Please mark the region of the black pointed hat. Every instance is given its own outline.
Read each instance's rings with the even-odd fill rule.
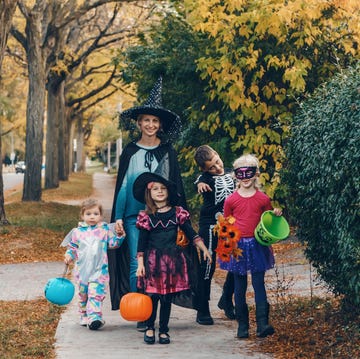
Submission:
[[[145,191],[147,187],[150,182],[158,182],[163,184],[167,187],[168,191],[168,200],[171,205],[176,205],[180,197],[177,191],[176,184],[172,181],[167,179],[156,173],[148,172],[144,172],[135,179],[133,186],[133,192],[134,198],[140,202],[145,203]]]
[[[172,137],[180,133],[181,129],[181,121],[179,116],[175,113],[167,109],[162,106],[162,99],[161,95],[162,89],[162,77],[159,77],[153,88],[150,93],[149,97],[143,105],[133,107],[124,111],[120,115],[120,120],[123,121],[137,120],[138,116],[142,114],[146,114],[153,115],[159,117],[164,133]]]

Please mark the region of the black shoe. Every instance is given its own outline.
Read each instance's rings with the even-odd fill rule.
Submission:
[[[96,320],[92,321],[92,322],[88,324],[88,328],[91,330],[97,330],[103,327],[105,323],[103,320]]]
[[[147,328],[146,322],[145,321],[143,322],[137,322],[137,328],[136,326],[137,331],[142,332],[144,332]]]
[[[144,338],[144,342],[147,344],[154,344],[155,342],[155,329],[153,328],[147,328],[145,329]],[[152,332],[153,330],[153,335],[149,336],[148,334],[147,336],[147,332],[151,330]]]
[[[213,325],[214,323],[213,319],[210,314],[211,313],[207,313],[197,312],[196,322],[201,325]]]
[[[222,295],[218,303],[218,308],[224,310],[225,315],[228,319],[233,320],[235,319],[235,314],[234,307],[232,303],[227,301],[224,295]]]
[[[159,333],[159,344],[169,344],[170,342],[170,337],[168,333]],[[163,337],[164,336],[166,337]]]

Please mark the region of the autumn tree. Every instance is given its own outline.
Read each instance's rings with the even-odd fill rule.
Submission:
[[[71,137],[71,128],[75,122],[74,118],[81,122],[83,116],[76,118],[75,110],[71,108],[76,102],[85,112],[84,107],[88,109],[100,102],[100,97],[91,104],[87,102],[86,106],[81,106],[87,99],[95,96],[111,85],[115,72],[113,70],[110,79],[99,80],[102,76],[106,76],[106,71],[101,69],[110,66],[111,58],[110,54],[102,57],[102,64],[98,59],[92,67],[93,58],[99,59],[99,52],[109,46],[114,45],[130,31],[119,21],[120,3],[113,6],[104,6],[89,11],[68,25],[67,32],[58,30],[59,35],[55,37],[56,48],[53,52],[54,63],[50,70],[47,81],[48,99],[48,115],[47,128],[45,188],[58,187],[58,181],[67,179],[70,171]],[[88,92],[88,96],[83,93],[79,97],[79,82],[86,82],[87,77],[87,84],[84,84]],[[81,149],[83,134],[81,130],[84,126],[80,125],[78,137],[79,143],[77,148]],[[102,101],[111,95],[103,95]],[[80,67],[79,74],[73,75]],[[77,114],[83,113],[78,109]],[[94,119],[94,115],[88,117]]]
[[[16,7],[16,2],[11,0],[4,0],[0,7],[0,86],[1,84],[2,65],[8,38],[9,33],[12,22],[13,15],[15,11]],[[4,188],[3,184],[2,161],[2,150],[1,152],[2,144],[2,127],[0,122],[0,157],[1,161],[0,166],[0,224],[7,224],[9,223],[6,217],[4,205]],[[0,113],[0,120],[3,115],[3,113]],[[2,112],[2,106],[0,106],[0,112]]]
[[[215,100],[221,103],[233,112],[232,116],[225,118],[219,108],[199,123],[199,127],[213,135],[220,129],[224,130],[231,139],[231,151],[241,154],[245,151],[255,153],[260,159],[263,173],[260,178],[265,182],[269,195],[273,197],[276,188],[280,180],[278,173],[282,166],[283,158],[283,143],[289,134],[289,127],[298,100],[336,73],[339,68],[351,65],[359,56],[359,6],[357,1],[346,2],[333,0],[321,2],[316,0],[262,1],[218,1],[184,0],[188,20],[195,30],[200,32],[212,40],[206,55],[198,59],[197,68],[202,79],[207,81],[209,88],[209,100],[205,108]]]
[[[211,112],[222,107],[221,103],[215,100],[204,109],[203,104],[207,102],[207,82],[201,79],[196,70],[196,61],[201,54],[205,55],[207,48],[211,45],[209,40],[203,35],[193,31],[190,25],[186,22],[179,8],[179,12],[173,12],[160,21],[155,23],[145,32],[138,32],[138,42],[123,51],[118,51],[118,59],[122,66],[122,75],[125,82],[136,84],[137,94],[137,102],[142,103],[146,100],[151,89],[159,76],[163,76],[163,86],[162,95],[163,105],[180,115],[182,121],[183,135],[176,139],[175,146],[178,150],[185,187],[188,193],[193,193],[193,178],[198,170],[193,165],[194,148],[209,141],[209,134],[204,131],[199,131],[198,123],[204,121]],[[212,145],[220,153],[225,153],[229,146],[229,137],[220,129],[211,136]],[[119,123],[123,131],[129,131],[130,139],[136,135],[131,133],[137,129],[132,123]],[[230,166],[234,157],[230,155],[224,158],[226,165]],[[223,116],[230,115],[230,111],[223,109]],[[190,205],[196,205],[196,201],[191,201]],[[127,104],[128,108],[133,104]]]
[[[25,28],[18,27],[14,26],[11,31],[12,35],[16,38],[23,47],[25,51],[28,65],[29,87],[27,102],[26,156],[27,169],[24,180],[23,200],[28,201],[33,200],[37,201],[41,199],[41,171],[43,152],[42,148],[44,135],[43,131],[46,93],[45,90],[45,85],[50,68],[54,65],[56,58],[53,53],[53,48],[57,46],[56,37],[60,32],[64,31],[65,33],[70,23],[89,11],[108,3],[123,2],[121,3],[131,2],[131,0],[104,0],[80,2],[72,1],[67,1],[61,2],[49,0],[36,0],[31,5],[26,1],[20,0],[16,2],[25,20]]]
[[[110,98],[118,99],[122,97],[123,89],[126,88],[120,78],[118,62],[113,60],[115,49],[123,50],[124,46],[129,43],[134,35],[148,20],[154,6],[150,4],[142,7],[129,5],[125,7],[115,7],[113,11],[102,11],[96,16],[92,14],[78,22],[77,27],[74,31],[77,35],[73,34],[71,50],[64,62],[69,70],[65,87],[66,123],[72,134],[75,130],[75,138],[77,142],[77,170],[83,170],[85,157],[83,149],[85,142],[89,139],[95,121],[104,115],[112,118],[116,110],[116,105]],[[106,102],[113,112],[109,114],[100,104]],[[73,63],[79,63],[80,59],[81,65],[74,69]]]

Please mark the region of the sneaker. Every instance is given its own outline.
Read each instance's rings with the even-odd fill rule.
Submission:
[[[80,325],[83,326],[87,326],[88,322],[88,320],[86,316],[81,316],[80,319]]]
[[[92,322],[88,324],[88,328],[91,330],[97,330],[103,327],[105,323],[103,320],[96,320],[92,321]]]

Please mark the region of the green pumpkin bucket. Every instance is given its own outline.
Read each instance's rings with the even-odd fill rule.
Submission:
[[[289,236],[290,230],[289,226],[286,220],[283,216],[277,216],[271,211],[265,211],[262,215],[260,221],[255,230],[255,237],[258,242],[262,245],[267,246],[271,245],[285,239]]]

